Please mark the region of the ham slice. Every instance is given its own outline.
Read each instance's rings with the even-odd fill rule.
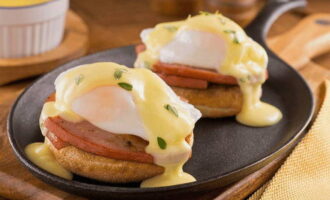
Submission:
[[[237,81],[235,77],[223,75],[213,71],[203,69],[199,69],[189,66],[182,65],[178,64],[170,64],[158,62],[152,66],[154,71],[159,73],[163,73],[167,75],[173,75],[190,78],[208,81],[209,82],[220,84],[235,85],[237,85]]]
[[[208,86],[208,82],[204,80],[198,79],[189,78],[177,76],[163,74],[161,73],[157,73],[167,84],[171,86],[187,88],[200,89],[206,89]]]
[[[206,89],[208,84],[206,83],[208,82],[220,84],[237,85],[237,81],[235,77],[223,75],[217,72],[205,69],[201,69],[190,66],[183,65],[177,64],[171,64],[159,62],[154,64],[152,68],[155,72],[163,78],[170,86],[174,86],[191,88],[202,89]],[[146,48],[144,44],[140,44],[135,46],[135,50],[137,54],[143,52]],[[182,83],[185,81],[190,83]]]
[[[52,133],[48,131],[47,130],[46,136],[48,139],[53,145],[56,149],[61,149],[70,145],[59,138]]]
[[[69,122],[58,116],[54,117],[47,118],[45,122],[45,126],[52,135],[51,137],[47,136],[55,147],[60,147],[64,145],[58,143],[58,142],[53,143],[55,141],[63,142],[64,144],[67,143],[78,148],[90,153],[93,153],[102,156],[120,160],[134,161],[138,162],[147,163],[153,163],[153,157],[149,154],[145,153],[145,147],[147,146],[148,142],[136,136],[130,135],[116,134],[105,131],[98,128],[86,121],[75,123]]]

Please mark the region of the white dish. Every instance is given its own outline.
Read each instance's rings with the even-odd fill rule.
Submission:
[[[30,6],[12,7],[0,7],[0,58],[18,58],[36,55],[52,49],[59,45],[63,37],[66,13],[69,5],[69,0],[52,0],[47,2]]]

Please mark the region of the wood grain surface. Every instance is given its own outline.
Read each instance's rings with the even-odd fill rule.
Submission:
[[[303,19],[293,28],[289,30],[285,33],[275,37],[271,38],[268,42],[274,52],[275,52],[284,60],[297,69],[300,69],[312,60],[311,59],[328,51],[330,44],[330,34],[329,30],[330,24],[330,14],[321,13],[317,14],[313,14]]]
[[[94,0],[92,5],[89,0],[71,0],[71,8],[82,17],[89,27],[90,31],[90,53],[106,49],[138,43],[141,29],[152,26],[157,23],[164,21],[175,20],[179,18],[160,16],[152,12],[148,5],[148,0],[126,0],[119,3],[115,0]],[[319,32],[305,33],[310,30],[309,25],[315,27],[314,21],[304,17],[315,17],[315,15],[311,16],[307,16],[307,14],[317,13],[318,10],[325,11],[327,5],[329,14],[329,2],[324,2],[327,0],[311,0],[307,9],[288,13],[280,17],[273,26],[268,37],[274,38],[268,40],[271,47],[279,53],[287,62],[300,67],[300,71],[318,95],[318,88],[323,79],[329,78],[330,70],[330,53],[323,53],[327,51],[323,45],[321,51],[318,44],[322,44],[323,36],[319,35],[320,42],[314,36]],[[34,79],[29,79],[0,87],[0,195],[0,199],[79,199],[73,194],[68,194],[42,182],[33,176],[23,167],[18,162],[9,146],[6,134],[6,120],[8,112],[12,103],[15,99],[25,87],[32,83]],[[230,199],[244,199],[268,180],[270,179],[285,159],[286,155],[283,155],[272,162],[265,167],[234,184],[225,188],[222,188],[192,197],[187,197],[187,199],[211,199],[216,198],[217,200]],[[295,59],[291,60],[292,54],[281,52],[290,47],[294,51],[301,51],[301,55],[296,57],[299,61]],[[317,49],[312,49],[308,46],[307,56],[301,49],[304,45],[312,41],[318,41],[311,47]],[[305,36],[301,39],[295,37],[302,37],[301,34]],[[298,28],[302,29],[300,31],[294,30]],[[276,46],[281,44],[283,48]],[[294,32],[290,37],[287,35]],[[318,28],[325,28],[323,27],[315,26]],[[326,38],[326,42],[330,38]]]

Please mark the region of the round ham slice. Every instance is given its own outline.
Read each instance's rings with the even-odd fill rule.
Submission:
[[[148,142],[136,136],[130,135],[120,135],[112,133],[102,130],[98,128],[86,121],[75,123],[69,122],[58,116],[54,117],[47,118],[44,124],[47,129],[50,132],[62,141],[90,153],[121,160],[127,160],[145,163],[153,163],[153,157],[149,154],[145,153],[145,147],[147,146]]]

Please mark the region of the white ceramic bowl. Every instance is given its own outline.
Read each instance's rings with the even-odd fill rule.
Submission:
[[[0,58],[18,58],[36,55],[52,49],[59,45],[63,36],[65,25],[65,17],[69,4],[69,0],[51,0],[44,3],[29,6],[15,7],[0,7]]]

